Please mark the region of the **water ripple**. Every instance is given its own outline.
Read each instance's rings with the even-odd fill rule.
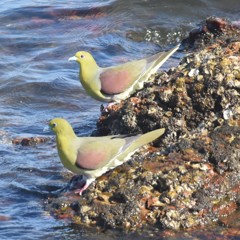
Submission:
[[[202,0],[198,1],[154,0],[148,1],[140,0],[102,0],[96,1],[88,0],[80,1],[74,0],[68,1],[56,0],[52,2],[48,0],[19,1],[13,0],[2,0],[0,14],[0,105],[1,123],[0,138],[0,208],[1,216],[0,239],[80,239],[84,240],[95,239],[149,239],[149,236],[129,235],[111,231],[96,235],[96,231],[77,227],[66,222],[53,219],[43,208],[43,203],[47,197],[65,186],[68,180],[67,173],[60,161],[56,149],[53,133],[44,133],[43,129],[51,118],[58,117],[63,117],[69,120],[77,134],[81,136],[90,135],[95,128],[96,120],[100,113],[100,103],[88,96],[80,84],[78,77],[78,64],[66,61],[79,50],[91,51],[100,66],[109,66],[144,57],[169,48],[186,36],[190,30],[206,17],[212,15],[228,17],[232,20],[239,20],[239,0]],[[11,145],[12,138],[37,136],[51,136],[51,141],[35,146]],[[165,68],[174,65],[178,56],[176,53],[172,60],[166,63]]]

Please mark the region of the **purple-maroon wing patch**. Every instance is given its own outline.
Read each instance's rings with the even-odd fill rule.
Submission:
[[[103,93],[111,95],[112,94],[116,94],[124,92],[127,88],[131,86],[133,80],[131,76],[127,70],[123,70],[123,69],[116,71],[116,69],[109,69],[104,72],[100,74],[101,88],[101,90]]]
[[[80,168],[93,170],[98,168],[101,164],[102,163],[106,161],[108,156],[107,155],[103,150],[99,151],[95,151],[90,151],[78,152],[76,163],[76,166]]]

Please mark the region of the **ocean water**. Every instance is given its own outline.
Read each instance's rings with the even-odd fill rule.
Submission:
[[[202,21],[209,16],[215,16],[228,18],[233,21],[239,21],[240,0],[198,0],[100,0],[96,1],[86,0],[76,0],[66,1],[54,0],[50,1],[44,0],[2,0],[0,10],[0,163],[0,239],[105,239],[123,239],[123,234],[113,231],[97,234],[87,229],[77,227],[66,221],[53,218],[44,208],[44,202],[49,194],[65,185],[67,172],[60,163],[54,141],[29,147],[12,144],[12,139],[16,138],[36,136],[45,136],[52,137],[51,133],[44,133],[43,129],[49,120],[55,117],[64,117],[71,123],[78,134],[87,136],[95,129],[95,125],[100,113],[100,107],[101,103],[96,101],[87,95],[78,80],[78,67],[76,63],[66,61],[79,50],[91,51],[100,66],[107,66],[117,64],[147,56],[174,46]],[[177,64],[180,56],[176,53],[162,68],[166,69]],[[145,239],[145,235],[131,234],[125,234],[124,239]]]

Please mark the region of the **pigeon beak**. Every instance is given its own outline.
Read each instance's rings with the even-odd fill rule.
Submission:
[[[74,57],[71,57],[67,60],[70,61],[77,61],[77,57],[73,56]]]

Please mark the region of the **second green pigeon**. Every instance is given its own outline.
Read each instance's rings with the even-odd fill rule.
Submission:
[[[95,179],[111,169],[112,169],[130,159],[134,152],[142,146],[147,144],[153,141],[159,137],[164,133],[165,129],[159,129],[143,134],[134,135],[129,136],[125,135],[118,135],[98,137],[77,137],[74,132],[70,124],[64,119],[56,118],[49,121],[49,126],[56,136],[56,140],[58,153],[62,163],[66,168],[74,173],[84,175],[86,180],[85,185],[80,189],[78,189],[77,193],[81,194]]]
[[[78,62],[80,66],[79,78],[82,85],[85,89],[88,94],[95,99],[104,102],[118,102],[127,98],[133,93],[142,88],[145,80],[146,82],[150,76],[156,72],[159,68],[174,52],[178,50],[179,46],[178,44],[177,46],[170,50],[166,52],[161,52],[147,58],[133,61],[125,63],[120,65],[103,68],[98,65],[93,57],[89,52],[81,51],[77,52],[74,56],[69,58],[69,62],[73,60]]]

